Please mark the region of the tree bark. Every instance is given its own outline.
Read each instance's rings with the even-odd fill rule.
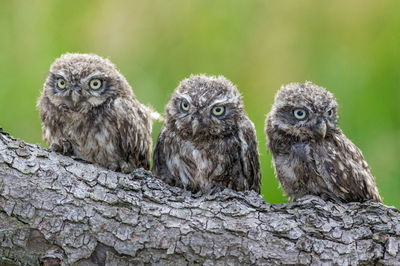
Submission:
[[[194,195],[179,188],[169,186],[140,168],[128,175],[107,170],[101,167],[55,153],[36,145],[28,144],[9,136],[0,129],[0,265],[39,265],[44,258],[60,259],[62,265],[137,265],[151,264],[166,265],[250,265],[290,264],[311,265],[331,264],[344,265],[373,264],[400,265],[400,214],[397,209],[374,202],[344,204],[324,200],[318,197],[308,196],[292,203],[270,205],[254,192],[237,192],[227,189],[213,195]]]

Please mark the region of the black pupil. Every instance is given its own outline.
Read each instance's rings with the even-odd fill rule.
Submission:
[[[95,86],[99,85],[98,84],[98,82],[96,81],[92,84]]]
[[[60,84],[63,85],[64,85],[64,81],[60,81]]]
[[[297,111],[298,116],[303,116],[303,111]]]
[[[183,105],[186,109],[188,105],[187,104],[187,103],[184,103]]]
[[[221,112],[221,108],[217,107],[219,108],[217,108],[214,110],[218,113]]]
[[[332,113],[332,111],[328,111],[328,112],[329,117]]]

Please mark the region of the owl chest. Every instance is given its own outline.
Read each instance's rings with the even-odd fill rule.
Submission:
[[[107,150],[109,146],[114,146],[110,132],[113,127],[112,122],[105,119],[99,118],[93,119],[89,119],[80,114],[73,114],[68,118],[69,122],[65,121],[62,131],[63,138],[69,140],[73,146],[76,155],[82,155],[92,152],[96,152],[99,150],[98,147],[102,147],[103,150]]]
[[[171,159],[168,163],[172,173],[181,179],[181,181],[184,186],[193,185],[206,189],[209,185],[212,178],[219,175],[223,174],[224,168],[223,161],[218,154],[213,152],[213,148],[209,147],[196,147],[191,141],[184,141],[179,145],[175,146],[176,152],[172,152]]]
[[[300,182],[304,183],[308,182],[309,178],[309,173],[312,172],[311,165],[313,160],[312,157],[312,149],[308,143],[296,143],[281,149],[285,151],[278,154],[274,157],[274,163],[279,179],[284,183]]]

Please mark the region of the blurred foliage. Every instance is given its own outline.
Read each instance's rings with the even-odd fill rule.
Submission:
[[[265,136],[263,131],[265,114],[269,111],[275,93],[280,86],[289,82],[309,80],[327,88],[335,94],[340,105],[340,125],[347,136],[361,148],[371,168],[386,204],[400,207],[400,81],[400,15],[400,1],[265,1],[214,1],[210,0],[194,1],[161,0],[145,1],[77,1],[46,0],[38,1],[6,0],[0,2],[0,126],[15,136],[30,142],[44,144],[41,140],[40,120],[35,105],[50,65],[57,57],[66,52],[96,53],[112,60],[126,77],[140,101],[154,106],[159,112],[163,111],[171,93],[179,81],[193,73],[222,74],[235,83],[243,94],[247,112],[256,125],[260,149],[263,178],[262,194],[267,202],[277,203],[286,201],[274,176],[270,155],[266,150]],[[154,127],[153,138],[157,138],[161,126],[158,122]]]

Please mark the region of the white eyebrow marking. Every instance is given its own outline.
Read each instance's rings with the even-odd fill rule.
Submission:
[[[60,71],[54,74],[57,75],[62,76],[65,80],[66,78],[66,74],[62,71]]]
[[[102,72],[98,71],[96,72],[95,72],[86,77],[81,80],[82,81],[86,82],[87,81],[93,78],[94,77],[107,77],[107,75],[106,75]]]
[[[210,105],[224,104],[229,103],[238,103],[240,100],[240,98],[236,96],[232,97],[229,97],[229,95],[225,95],[221,97],[214,100]]]
[[[192,101],[192,100],[190,96],[182,94],[178,92],[176,92],[177,96],[181,98],[183,98],[189,102],[190,104]]]
[[[213,105],[227,102],[229,100],[228,97],[222,97],[224,98],[220,98],[215,100],[210,104]]]

